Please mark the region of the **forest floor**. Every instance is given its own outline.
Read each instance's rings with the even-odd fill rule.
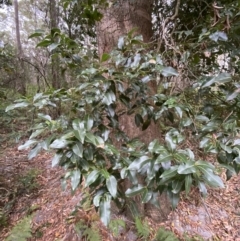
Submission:
[[[120,232],[118,237],[114,237],[113,233],[102,225],[97,215],[93,209],[83,210],[78,206],[82,196],[81,189],[72,194],[69,187],[64,192],[61,186],[61,178],[64,174],[64,170],[58,167],[53,169],[51,166],[51,159],[52,155],[49,153],[42,153],[33,160],[29,161],[27,157],[28,151],[19,151],[16,144],[9,146],[2,144],[0,151],[0,240],[5,240],[16,223],[25,217],[31,215],[31,238],[26,240],[48,241],[67,241],[88,240],[86,230],[92,229],[103,241],[112,240],[131,241],[144,239],[138,238],[133,225],[128,225],[124,232]],[[240,174],[225,182],[225,189],[210,189],[207,197],[202,199],[196,190],[193,190],[188,197],[182,196],[181,200],[176,210],[172,211],[165,222],[157,223],[147,219],[151,230],[156,230],[160,227],[164,227],[168,230],[172,231],[178,236],[180,240],[208,240],[240,241]],[[154,236],[150,236],[145,240],[154,240]],[[196,237],[193,239],[187,238],[187,233],[191,236]],[[20,238],[15,240],[25,240]],[[83,234],[85,231],[85,238]]]

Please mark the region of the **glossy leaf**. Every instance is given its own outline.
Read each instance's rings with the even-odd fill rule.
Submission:
[[[73,132],[76,138],[83,144],[85,139],[86,133],[84,130],[74,130]]]
[[[106,183],[108,190],[113,197],[115,198],[117,194],[117,181],[115,177],[111,175],[106,181]]]
[[[42,149],[41,143],[39,143],[29,152],[28,157],[29,161],[30,160],[38,155],[38,154]]]
[[[29,140],[27,141],[22,145],[21,144],[18,148],[18,150],[23,150],[28,148],[32,145],[38,142],[35,140]]]
[[[178,168],[178,173],[181,174],[185,174],[183,175],[194,173],[196,172],[195,163],[193,162],[188,162],[185,164],[181,164]]]
[[[181,190],[183,185],[183,181],[175,180],[174,182],[173,180],[172,187],[172,193],[176,194],[180,193]]]
[[[118,41],[118,47],[119,49],[123,49],[124,43],[124,37],[120,37]]]
[[[23,108],[29,106],[29,103],[27,102],[21,102],[7,106],[7,107],[5,111],[7,112],[14,109],[19,108]]]
[[[52,167],[54,167],[59,164],[60,161],[63,155],[62,153],[56,153],[53,158],[52,161]]]
[[[185,180],[185,189],[186,195],[188,195],[191,189],[192,183],[193,183],[193,179],[191,175],[186,175]]]
[[[171,179],[177,176],[177,172],[178,166],[174,166],[169,169],[164,171],[162,175],[160,177],[162,180],[161,179],[160,183],[165,183]]]
[[[80,170],[76,169],[78,170],[73,170],[71,174],[71,182],[72,190],[75,191],[75,190],[79,184],[80,182],[81,174]]]
[[[111,57],[109,54],[105,53],[104,52],[101,58],[101,62],[104,62],[110,59]]]
[[[97,170],[93,170],[87,177],[85,184],[85,187],[88,187],[89,186],[96,181],[100,174],[101,173]]]
[[[83,156],[83,148],[82,144],[78,142],[78,143],[75,144],[72,148],[73,152],[78,156],[82,158]]]
[[[145,162],[146,164],[146,161],[150,161],[150,158],[147,156],[141,156],[141,157],[135,160],[129,165],[128,169],[131,170],[136,170],[138,171]]]
[[[178,76],[178,73],[174,68],[170,67],[163,67],[161,74],[165,77]]]
[[[136,195],[144,192],[145,188],[146,187],[144,187],[139,184],[139,185],[132,188],[128,188],[125,193],[126,196],[128,197],[132,197]]]
[[[210,185],[214,187],[219,187],[223,188],[224,186],[223,182],[220,177],[214,174],[211,170],[207,169],[202,169],[202,171],[204,174],[204,178],[208,183]]]
[[[107,197],[102,198],[99,205],[100,212],[100,216],[101,220],[104,224],[106,226],[108,225],[110,221],[111,207],[111,198],[107,196]]]
[[[68,144],[72,143],[71,142],[64,139],[58,139],[54,140],[52,144],[51,143],[50,148],[57,149],[62,149],[68,146]]]
[[[143,192],[142,197],[142,203],[148,203],[151,199],[153,195],[153,193],[147,189]]]

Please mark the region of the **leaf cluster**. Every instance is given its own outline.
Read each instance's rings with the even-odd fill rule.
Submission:
[[[229,178],[240,171],[240,165],[238,113],[238,95],[234,98],[226,97],[230,94],[225,89],[236,85],[230,74],[223,72],[201,77],[198,82],[180,92],[174,91],[170,79],[179,77],[178,71],[165,63],[163,56],[153,51],[146,51],[146,47],[140,36],[133,37],[133,30],[128,35],[120,38],[116,49],[109,54],[104,53],[100,61],[95,60],[90,62],[87,68],[82,69],[79,75],[80,84],[74,88],[56,90],[49,93],[38,93],[32,98],[19,100],[14,104],[9,106],[6,111],[18,108],[28,108],[38,113],[35,127],[28,141],[19,147],[20,150],[32,147],[29,155],[30,159],[34,157],[42,150],[54,150],[56,154],[52,160],[52,166],[59,165],[65,168],[66,172],[63,183],[69,178],[73,192],[80,186],[89,191],[92,203],[99,211],[101,219],[106,226],[110,221],[111,205],[113,200],[120,209],[124,207],[126,200],[136,195],[140,195],[142,203],[151,203],[159,207],[158,196],[163,192],[167,192],[173,207],[177,206],[181,192],[188,194],[193,186],[197,187],[204,197],[207,193],[207,186],[218,187],[224,187],[223,181],[217,174],[215,166],[204,159],[200,152],[217,154],[218,160],[222,167],[226,169]],[[143,131],[148,129],[151,123],[161,127],[163,139],[153,140],[149,143],[143,143],[137,138],[132,139],[121,127],[119,119],[123,115],[134,117],[136,127]],[[56,108],[59,101],[68,108],[68,112],[55,119],[48,110]],[[158,82],[158,92],[154,94],[148,84]],[[133,185],[126,190],[121,185],[126,179]],[[138,175],[143,177],[145,183],[139,183]],[[196,146],[192,149],[188,142],[195,142]],[[57,29],[53,34],[60,34]],[[45,45],[44,40],[39,45]]]

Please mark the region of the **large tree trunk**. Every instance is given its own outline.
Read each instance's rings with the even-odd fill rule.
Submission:
[[[119,37],[126,34],[135,27],[136,29],[136,34],[142,35],[144,42],[149,42],[153,35],[151,17],[153,0],[138,0],[134,1],[126,0],[120,0],[116,4],[103,11],[104,18],[97,24],[97,31],[98,49],[99,57],[106,52],[110,52],[117,44]],[[151,142],[151,141],[160,137],[160,131],[159,126],[152,123],[147,130],[143,131],[135,126],[134,116],[124,115],[119,118],[121,128],[127,133],[130,138],[138,137],[142,141],[147,144]],[[164,212],[162,212],[151,206],[150,204],[145,206],[141,205],[139,201],[138,209],[143,216],[150,214],[153,218],[152,214],[154,213],[155,219],[161,220],[165,219],[170,210],[168,202],[165,195],[160,198],[161,205]],[[156,83],[151,83],[150,89],[156,92],[157,88]],[[124,185],[126,190],[131,184],[127,180]],[[131,218],[132,215],[131,210],[127,210],[126,215]],[[138,181],[143,182],[143,179]]]
[[[16,83],[18,92],[25,96],[26,92],[26,83],[25,68],[24,63],[22,59],[23,58],[23,54],[21,42],[20,35],[19,19],[18,0],[14,0],[14,4],[15,20],[16,33],[17,51],[17,56],[20,63],[19,70],[17,70],[17,74],[16,79],[17,77]]]

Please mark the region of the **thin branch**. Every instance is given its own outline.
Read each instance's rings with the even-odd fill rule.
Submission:
[[[44,79],[45,82],[50,89],[50,86],[45,76],[41,71],[38,66],[35,65],[25,58],[22,58],[21,60],[29,64],[35,68],[40,74]]]
[[[166,31],[165,31],[167,24],[171,21],[175,20],[178,15],[179,11],[180,5],[181,0],[177,0],[175,8],[175,12],[174,13],[171,17],[167,17],[163,23],[162,29],[163,35],[163,39],[165,43],[165,44],[169,46],[169,44],[167,42],[165,34]],[[157,50],[158,51],[160,50],[162,43],[162,39],[159,39]]]

